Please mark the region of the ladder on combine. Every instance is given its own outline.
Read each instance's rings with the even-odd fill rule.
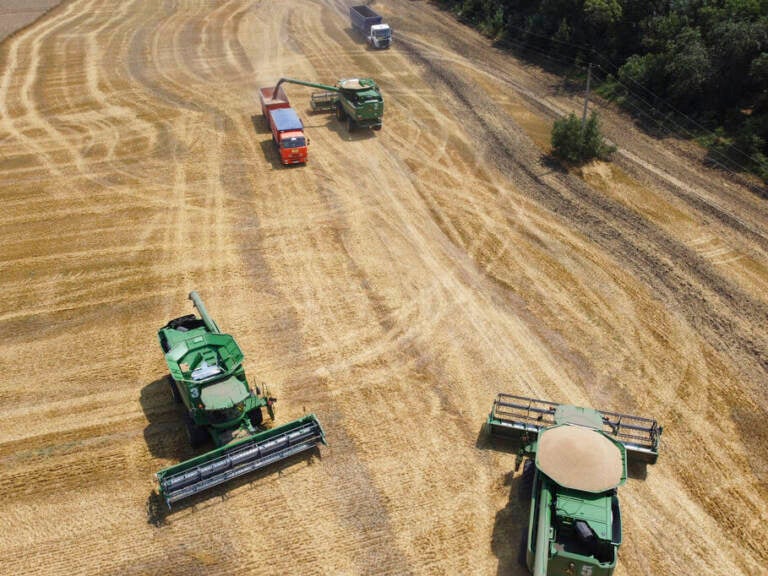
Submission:
[[[309,415],[284,425],[273,428],[239,441],[211,451],[171,467],[159,471],[156,475],[159,483],[161,495],[170,509],[173,503],[213,487],[270,465],[315,447],[319,443],[326,444],[323,430],[315,415]]]
[[[554,415],[559,404],[539,399],[500,393],[495,400],[487,421],[490,432],[494,436],[509,438],[526,444],[536,440],[541,429],[555,425]],[[630,460],[654,464],[658,457],[659,444],[662,431],[656,420],[637,416],[603,411],[599,411],[603,422],[603,432],[623,444]]]

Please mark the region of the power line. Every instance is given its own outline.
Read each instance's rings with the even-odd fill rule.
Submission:
[[[696,138],[697,134],[687,128],[682,124],[676,121],[675,116],[665,120],[673,125],[678,133],[682,133],[692,139]],[[654,105],[636,94],[629,87],[616,77],[612,75],[613,81],[625,88],[631,97],[635,98],[643,103],[653,110],[658,110]],[[746,172],[749,172],[748,167],[741,164],[714,148],[709,148],[709,155],[719,155],[723,161],[731,163]],[[717,137],[715,133],[704,127],[691,118],[681,113],[680,114],[702,131],[712,136]],[[737,152],[742,156],[751,161],[755,161],[752,157],[744,152],[732,146],[731,149]],[[630,101],[623,101],[622,105],[627,104],[632,105]],[[673,107],[673,111],[677,112]]]
[[[545,40],[549,48],[535,47],[505,37],[504,41],[512,45],[537,54],[551,61],[570,66],[574,65],[573,59],[566,59],[559,55],[553,57],[551,45],[556,44],[566,47],[584,51],[606,63],[613,71],[606,69],[603,65],[596,63],[599,68],[611,75],[615,82],[623,87],[629,95],[641,101],[655,111],[664,114],[659,106],[665,107],[678,118],[685,121],[702,133],[717,138],[717,134],[692,117],[679,110],[665,99],[631,77],[625,79],[653,98],[655,104],[649,102],[636,94],[632,88],[618,79],[618,75],[620,67],[607,56],[590,46],[562,40],[534,32],[528,29],[507,22],[504,27],[519,31],[525,36],[537,38]],[[748,168],[717,150],[713,148],[709,150],[710,155],[720,155],[723,160],[738,167],[745,172],[749,172]],[[694,138],[698,135],[690,130],[674,119],[667,118],[673,125],[689,138]],[[729,149],[750,162],[756,162],[751,155],[731,144]],[[653,118],[651,114],[646,114],[649,118]]]
[[[710,148],[708,151],[708,161],[741,182],[747,187],[760,193],[765,193],[762,188],[745,179],[745,174],[751,174],[750,170],[719,150]],[[642,107],[637,104],[631,99],[622,101],[621,106],[630,108],[636,111],[641,115],[654,122],[655,126],[665,134],[670,135],[678,135],[682,132],[690,138],[695,138],[696,134],[692,133],[683,126],[670,119],[666,119],[677,128],[673,131],[665,123],[652,115],[648,112],[647,108],[654,109],[652,105],[648,103],[638,96],[634,96],[640,101],[644,102],[647,107]],[[606,108],[607,104],[597,101],[601,107]],[[731,168],[734,166],[738,167],[741,172],[736,172]]]
[[[505,44],[509,44],[526,52],[533,52],[544,58],[565,66],[573,67],[574,63],[572,59],[567,59],[561,56],[553,56],[551,52],[546,52],[529,44],[512,40],[507,38],[503,41]]]
[[[637,111],[643,116],[653,121],[655,125],[665,131],[666,134],[678,134],[682,133],[689,138],[694,139],[697,135],[678,122],[673,118],[667,118],[666,121],[674,126],[676,130],[671,130],[664,124],[664,120],[660,120],[649,113],[645,109],[634,102],[634,98],[645,104],[648,109],[657,110],[653,105],[642,98],[630,92],[632,99],[624,100],[620,105],[627,106]],[[740,164],[722,152],[716,149],[708,149],[709,158],[716,164],[725,169],[731,174],[735,174],[733,171],[727,168],[726,164],[734,165],[744,172],[749,172],[748,167]],[[619,84],[623,86],[629,91],[629,87],[622,83],[617,79],[613,79]],[[717,157],[721,161],[716,161]]]

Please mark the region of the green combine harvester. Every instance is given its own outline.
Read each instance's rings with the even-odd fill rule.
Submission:
[[[516,470],[525,459],[521,483],[521,498],[530,499],[529,525],[521,540],[520,560],[534,576],[611,576],[616,566],[618,551],[622,539],[621,518],[617,488],[626,482],[628,462],[656,463],[662,429],[655,420],[567,405],[507,394],[498,394],[486,424],[492,436],[509,439],[519,444],[519,454]]]
[[[170,384],[174,401],[184,404],[186,429],[192,448],[198,448],[210,439],[215,446],[213,450],[158,472],[159,491],[169,508],[175,502],[315,447],[320,443],[326,444],[323,430],[315,415],[309,415],[286,424],[265,430],[261,426],[265,411],[274,420],[274,398],[269,397],[267,390],[252,389],[246,379],[242,352],[232,336],[223,333],[210,317],[197,293],[193,291],[189,295],[200,314],[200,318],[192,314],[173,319],[158,331],[158,337],[171,375]]]
[[[277,93],[282,83],[290,83],[317,88],[324,91],[311,94],[310,104],[313,111],[324,112],[334,112],[339,121],[346,122],[348,131],[352,131],[356,127],[369,128],[375,130],[381,129],[384,110],[384,104],[380,89],[373,79],[365,78],[357,78],[341,79],[334,86],[282,77],[275,86],[274,93]]]

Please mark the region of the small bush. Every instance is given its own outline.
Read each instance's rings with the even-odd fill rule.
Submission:
[[[600,132],[599,120],[596,112],[593,112],[583,127],[581,121],[573,112],[567,117],[556,120],[552,130],[551,140],[554,156],[563,160],[576,164],[582,164],[595,158],[608,159],[611,153],[615,151],[615,147],[606,144]]]

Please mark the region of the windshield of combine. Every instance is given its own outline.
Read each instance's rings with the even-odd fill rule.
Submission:
[[[306,145],[304,137],[291,137],[283,140],[283,148],[297,148],[302,147]]]

